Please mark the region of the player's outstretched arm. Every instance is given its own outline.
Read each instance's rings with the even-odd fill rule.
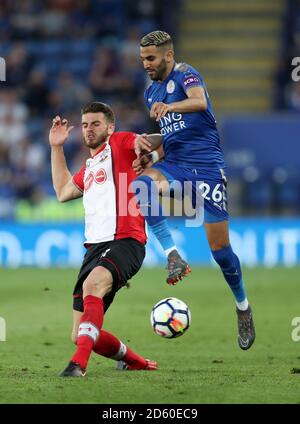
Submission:
[[[148,152],[150,152],[158,148],[162,143],[162,138],[161,134],[157,133],[158,134],[147,134],[143,134],[137,135],[135,141],[135,152],[138,158],[141,154],[144,154]]]
[[[151,144],[151,149],[154,150],[158,149],[162,144],[162,135],[160,133],[157,133],[153,134],[147,134],[146,136],[147,140],[149,140]]]
[[[205,91],[203,87],[199,86],[195,87],[192,87],[186,90],[187,99],[183,100],[179,102],[173,102],[173,111],[181,113],[189,112],[193,112],[206,111],[207,109],[207,103]]]
[[[156,119],[157,122],[164,116],[168,113],[176,112],[177,113],[184,113],[199,112],[207,110],[207,102],[205,92],[202,86],[200,86],[189,88],[186,92],[187,98],[181,101],[168,104],[160,102],[154,103],[150,111],[150,117]]]
[[[49,141],[51,148],[51,168],[53,185],[57,198],[60,202],[65,202],[82,196],[82,194],[73,183],[71,174],[68,169],[63,149],[63,145],[68,137],[73,127],[68,126],[68,121],[65,119],[62,120],[58,115],[52,120],[52,126],[49,133]]]

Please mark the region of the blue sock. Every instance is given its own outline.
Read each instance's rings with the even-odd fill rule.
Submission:
[[[132,184],[132,187],[142,214],[143,214],[147,223],[152,230],[155,236],[160,243],[163,249],[167,251],[174,247],[175,249],[175,244],[168,225],[167,220],[163,214],[163,210],[159,202],[159,194],[154,180],[147,176],[142,175],[136,178]]]
[[[233,251],[230,245],[220,250],[211,251],[215,260],[219,265],[223,273],[224,277],[233,293],[237,302],[241,302],[245,301],[246,297],[245,289],[239,260],[237,256]]]

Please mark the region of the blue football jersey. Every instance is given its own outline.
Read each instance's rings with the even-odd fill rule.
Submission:
[[[186,91],[190,88],[196,86],[200,86],[204,88],[208,107],[206,111],[187,113],[168,113],[158,121],[163,139],[163,145],[165,153],[165,159],[169,162],[173,162],[180,166],[198,168],[206,167],[211,168],[225,168],[223,154],[220,144],[220,140],[210,100],[203,80],[200,74],[190,65],[183,63],[175,64],[172,71],[166,80],[162,82],[154,81],[151,84],[145,91],[144,95],[146,104],[149,110],[155,102],[162,102],[168,104],[181,101],[187,98]]]

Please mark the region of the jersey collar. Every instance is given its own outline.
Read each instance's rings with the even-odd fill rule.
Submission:
[[[91,156],[92,159],[96,157],[97,155],[103,151],[108,144],[108,142],[106,142],[98,149],[100,150],[97,150],[95,154]]]
[[[105,149],[106,146],[109,145],[111,136],[114,134],[114,133],[110,135],[107,140],[96,152],[93,156],[90,157],[93,158],[94,158]]]
[[[174,75],[174,71],[176,64],[176,63],[175,61],[172,69],[169,75],[168,76],[162,83],[167,84],[169,81]]]

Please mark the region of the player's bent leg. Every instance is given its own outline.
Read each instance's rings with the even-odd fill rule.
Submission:
[[[140,370],[153,370],[158,368],[156,362],[145,359],[133,351],[126,345],[116,337],[112,334],[105,330],[101,330],[100,335],[97,341],[94,346],[93,351],[98,354],[113,360],[117,361],[117,369]]]
[[[112,290],[113,278],[110,272],[105,268],[101,266],[96,266],[90,273],[83,284],[84,311],[80,319],[77,342],[77,349],[66,369],[59,375],[63,377],[85,377],[87,364],[95,343],[98,339],[103,322],[104,316],[104,304],[102,298]]]
[[[169,272],[168,276],[166,280],[168,284],[173,285],[175,284],[190,272],[190,267],[180,256],[178,252],[161,205],[159,201],[159,192],[163,195],[169,193],[169,184],[166,177],[158,170],[154,168],[149,168],[132,183],[132,187],[141,211],[144,216],[147,223],[151,228],[155,236],[160,243],[167,256],[168,260],[167,268]]]
[[[138,272],[142,265],[145,255],[145,248],[143,244],[131,238],[117,240],[113,242],[110,249],[104,256],[100,258],[99,264],[111,271],[113,278],[113,288],[111,292],[103,298],[105,312],[111,304],[116,293],[122,287]],[[120,341],[117,337],[105,330],[101,329],[100,334],[93,348],[94,353],[98,354],[111,359],[118,361],[122,360],[133,369],[147,369],[147,361],[141,356],[134,352],[126,345]]]
[[[205,226],[207,237],[213,257],[220,267],[223,273],[224,277],[233,293],[236,303],[237,308],[236,309],[238,320],[238,343],[241,349],[246,350],[250,348],[255,339],[255,330],[252,312],[247,299],[241,269],[240,262],[237,256],[233,251],[230,244],[229,237],[228,220],[212,223],[206,223]]]
[[[165,193],[167,193],[169,190],[169,184],[166,178],[160,171],[156,169],[151,167],[152,168],[145,169],[141,175],[146,176],[147,176],[157,183],[156,185],[160,192]]]
[[[148,169],[141,175],[134,180],[132,184],[132,188],[142,214],[153,233],[160,243],[167,256],[172,250],[176,249],[175,243],[172,236],[162,207],[159,201],[159,190],[167,190],[168,186],[168,183],[165,177],[158,171],[154,169]]]

